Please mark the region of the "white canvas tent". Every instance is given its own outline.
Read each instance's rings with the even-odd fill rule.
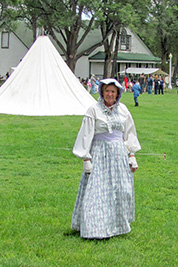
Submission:
[[[50,40],[47,36],[39,36],[37,39],[15,70],[0,88],[0,113],[18,115],[41,116],[70,115],[84,115],[88,107],[96,101],[81,84],[78,79],[73,73],[64,61]]]
[[[144,73],[146,75],[151,74],[168,75],[167,73],[158,68],[127,68],[126,71],[126,73],[131,74],[140,74]],[[125,70],[118,73],[125,75],[123,74],[125,74]]]
[[[151,74],[157,71],[158,70],[160,69],[158,68],[129,68],[125,71],[128,73],[135,74],[143,74],[141,73],[147,74]]]

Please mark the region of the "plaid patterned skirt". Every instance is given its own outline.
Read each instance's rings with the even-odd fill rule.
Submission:
[[[100,239],[131,232],[130,223],[134,221],[135,217],[134,185],[133,175],[130,170],[127,151],[122,139],[120,138],[119,140],[110,142],[103,140],[94,140],[90,152],[92,156],[92,173],[89,175],[84,172],[82,174],[78,193],[73,213],[71,228],[80,232],[80,236],[84,238],[95,238]]]

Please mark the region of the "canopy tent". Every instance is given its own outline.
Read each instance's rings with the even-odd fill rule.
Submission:
[[[154,74],[163,75],[167,76],[168,74],[160,69],[158,68],[127,68],[126,71],[124,69],[124,71],[119,72],[119,74],[125,74],[125,72],[127,73],[130,74],[140,74],[144,73],[145,75]]]
[[[18,115],[41,116],[70,115],[84,115],[89,106],[96,102],[96,101],[82,85],[64,61],[50,40],[47,36],[39,36],[35,42],[14,71],[7,80],[0,88],[0,113]]]
[[[161,75],[168,76],[169,76],[169,74],[160,69],[153,74]]]

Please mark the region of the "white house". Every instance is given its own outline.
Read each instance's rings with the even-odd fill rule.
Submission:
[[[150,50],[139,37],[139,36],[127,28],[122,28],[120,35],[120,39],[118,55],[117,62],[117,73],[129,67],[157,67],[161,63],[161,59],[154,56]],[[5,77],[6,73],[11,71],[12,68],[17,66],[20,61],[24,56],[33,43],[32,38],[32,32],[27,28],[24,25],[20,24],[16,31],[10,33],[6,31],[0,32],[0,75]],[[81,57],[77,62],[75,72],[76,77],[86,78],[93,74],[101,78],[103,74],[104,58],[105,58],[104,51],[104,47],[100,46],[91,53]],[[92,30],[89,34],[79,49],[80,52],[85,50],[87,48],[92,46],[100,41],[101,41],[101,35],[99,30]],[[59,53],[61,54],[61,52],[57,46],[55,45]]]

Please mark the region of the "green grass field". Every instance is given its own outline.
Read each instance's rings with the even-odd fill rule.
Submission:
[[[82,168],[82,161],[72,155],[72,148],[82,121],[82,116],[38,117],[13,116],[0,114],[0,266],[32,266],[36,267],[47,266],[130,266],[169,267],[178,266],[178,178],[178,96],[175,89],[161,95],[152,95],[144,94],[139,97],[139,107],[134,107],[133,95],[129,93],[123,93],[122,102],[126,104],[133,116],[136,126],[139,140],[143,149],[136,154],[139,168],[135,175],[136,220],[132,225],[132,232],[126,235],[116,237],[103,241],[81,239],[78,234],[70,229],[71,217],[78,189]],[[167,159],[163,159],[166,151]]]

